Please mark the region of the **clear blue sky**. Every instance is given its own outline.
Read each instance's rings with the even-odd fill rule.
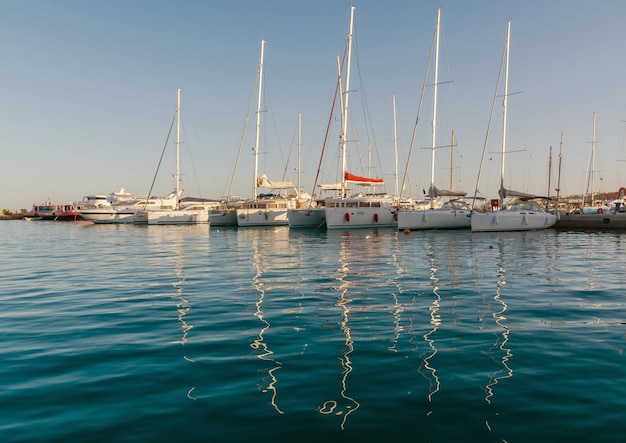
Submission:
[[[106,194],[122,186],[134,193],[148,193],[174,113],[177,87],[182,89],[184,187],[188,195],[216,198],[227,194],[258,66],[260,39],[266,39],[263,128],[260,167],[273,180],[280,179],[286,166],[290,180],[296,181],[297,151],[294,139],[298,114],[302,114],[302,186],[310,192],[320,154],[336,82],[336,56],[343,53],[347,36],[350,1],[167,1],[149,0],[119,1],[0,1],[0,187],[0,208],[27,208],[48,198],[59,203],[79,200],[84,194]],[[405,158],[408,151],[435,26],[437,5],[442,7],[442,36],[439,87],[438,145],[449,144],[451,129],[456,131],[454,187],[473,193],[505,40],[507,18],[512,20],[510,92],[510,117],[509,144],[511,164],[507,169],[507,185],[518,190],[546,194],[549,146],[554,146],[552,188],[556,187],[559,141],[563,132],[562,193],[569,194],[584,192],[590,164],[592,115],[596,111],[596,190],[615,191],[625,183],[626,67],[626,4],[623,0],[483,1],[362,1],[356,2],[355,55],[353,59],[351,109],[355,121],[364,114],[363,96],[373,128],[359,128],[359,150],[362,163],[366,162],[368,141],[376,150],[371,155],[380,165],[389,192],[393,192],[394,173],[392,95],[396,94],[399,147]],[[429,154],[432,88],[427,88],[409,174],[412,195],[430,184]],[[502,107],[498,99],[480,191],[487,198],[497,197]],[[254,125],[252,112],[233,193],[251,196]],[[170,143],[153,192],[163,195],[173,189],[173,147]],[[437,154],[439,187],[449,187],[450,149],[440,149]],[[336,123],[329,141],[324,182],[335,181]],[[352,173],[367,173],[356,166],[357,154],[352,154]],[[399,160],[402,175],[405,159]]]

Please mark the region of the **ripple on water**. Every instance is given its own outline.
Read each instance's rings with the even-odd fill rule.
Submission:
[[[0,433],[11,441],[159,440],[164,441],[247,441],[250,437],[290,441],[389,440],[417,434],[422,441],[523,441],[533,439],[594,441],[598,435],[616,441],[626,431],[620,413],[625,407],[624,366],[624,264],[616,259],[626,252],[621,235],[547,231],[477,235],[465,232],[415,232],[402,236],[392,230],[318,231],[291,232],[287,228],[226,230],[203,227],[145,227],[78,224],[9,222],[0,231],[2,254],[0,331],[3,337],[0,372],[6,387],[0,395],[3,406]]]

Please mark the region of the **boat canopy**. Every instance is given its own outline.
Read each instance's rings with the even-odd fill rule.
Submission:
[[[294,188],[294,184],[290,181],[273,182],[264,174],[257,177],[257,187],[261,187],[277,189],[281,189]]]
[[[345,174],[345,180],[348,182],[357,183],[361,185],[379,185],[384,183],[384,180],[381,178],[376,178],[364,177],[353,174],[346,171]]]

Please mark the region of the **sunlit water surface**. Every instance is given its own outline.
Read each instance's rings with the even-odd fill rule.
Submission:
[[[621,441],[626,433],[626,234],[546,231],[490,234],[464,231],[399,233],[393,229],[341,231],[291,231],[287,228],[218,229],[205,226],[118,226],[83,223],[0,221],[0,340],[0,438],[4,441],[175,441],[180,442],[213,441],[434,441]]]

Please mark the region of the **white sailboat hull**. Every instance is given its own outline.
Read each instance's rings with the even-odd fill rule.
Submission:
[[[544,212],[531,212],[504,210],[499,210],[480,213],[473,213],[471,217],[471,231],[476,232],[515,231],[523,231],[544,229],[552,227],[557,221],[557,215]]]
[[[217,209],[208,211],[209,222],[211,226],[237,226],[237,210],[233,208],[234,209]]]
[[[179,210],[159,211],[148,211],[147,216],[147,225],[177,225],[182,224],[186,225],[193,224],[209,224],[209,215],[207,209],[177,209]]]
[[[325,214],[327,229],[365,228],[378,227],[397,227],[396,210],[391,207],[390,200],[385,199],[362,197],[339,199],[334,199],[326,201]]]
[[[403,230],[407,229],[411,230],[434,229],[469,229],[471,225],[471,211],[465,210],[426,209],[428,210],[402,210],[398,212],[398,229]]]
[[[237,227],[261,226],[269,226],[288,225],[288,209],[296,209],[296,200],[292,199],[283,199],[279,198],[275,199],[260,200],[244,204],[236,209]]]
[[[297,209],[288,209],[288,224],[290,228],[326,228],[325,208],[312,208],[308,209],[304,208],[299,208]]]
[[[251,209],[245,208],[236,210],[237,225],[240,227],[267,226],[288,225],[288,220],[287,209]]]

